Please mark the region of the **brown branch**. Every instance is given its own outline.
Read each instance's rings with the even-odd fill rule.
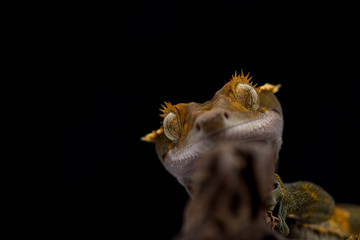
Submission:
[[[276,225],[276,218],[272,218],[266,210],[270,200],[273,180],[274,167],[272,165],[273,161],[271,151],[265,144],[257,143],[237,145],[226,143],[202,155],[198,160],[196,170],[193,181],[194,188],[192,193],[193,199],[189,201],[185,211],[184,222],[181,232],[176,240],[259,240],[284,239],[271,229]]]

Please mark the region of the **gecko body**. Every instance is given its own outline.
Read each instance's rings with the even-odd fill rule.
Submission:
[[[269,208],[274,216],[278,218],[279,222],[277,229],[280,233],[292,239],[303,239],[336,240],[347,239],[353,234],[360,234],[360,206],[347,204],[335,204],[334,200],[325,190],[313,183],[300,181],[292,183],[283,183],[278,175],[275,174],[275,187],[273,191],[273,197],[271,207]]]

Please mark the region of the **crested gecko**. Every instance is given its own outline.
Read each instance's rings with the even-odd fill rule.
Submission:
[[[267,145],[272,149],[273,166],[276,166],[282,141],[283,120],[281,106],[275,94],[279,89],[280,85],[265,84],[259,87],[251,82],[251,78],[242,71],[239,75],[235,72],[230,81],[217,91],[212,99],[202,103],[181,103],[174,105],[167,102],[162,107],[160,116],[163,117],[162,126],[141,138],[143,141],[155,143],[156,153],[166,169],[182,184],[192,197],[193,175],[197,160],[201,154],[218,145],[224,143],[260,142]],[[331,197],[322,189],[313,183],[296,183],[284,185],[276,174],[276,186],[273,193],[273,205],[269,208],[279,221],[277,230],[286,237],[292,231],[294,237],[310,232],[318,233],[322,231],[340,237],[349,236],[353,229],[357,231],[360,224],[360,215],[357,206],[336,207]],[[294,220],[290,226],[286,223],[285,219]],[[311,239],[305,237],[301,239]]]
[[[281,138],[282,134],[283,124],[282,111],[281,106],[274,94],[279,90],[280,85],[274,85],[268,84],[258,87],[252,83],[248,73],[246,77],[241,70],[241,74],[232,76],[231,81],[226,84],[216,93],[212,99],[203,103],[198,103],[192,102],[173,105],[167,102],[163,105],[162,114],[160,116],[164,118],[161,128],[153,131],[142,138],[143,141],[151,142],[155,143],[156,152],[159,158],[165,167],[171,174],[175,176],[191,195],[192,183],[192,177],[196,161],[200,154],[219,144],[219,142],[231,142],[260,141],[270,145],[276,162],[278,154],[282,142]]]

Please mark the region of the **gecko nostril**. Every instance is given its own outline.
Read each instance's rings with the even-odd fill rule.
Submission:
[[[200,127],[199,123],[195,123],[197,124],[195,126],[198,131],[200,131],[201,128]]]
[[[224,116],[226,119],[230,119],[228,118],[230,117],[228,112],[224,112]]]

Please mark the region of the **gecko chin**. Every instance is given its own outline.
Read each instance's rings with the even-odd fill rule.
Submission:
[[[270,144],[274,152],[275,157],[277,160],[277,155],[281,145],[281,139],[283,124],[282,115],[276,110],[270,110],[268,114],[252,120],[238,123],[238,124],[231,125],[211,134],[203,136],[195,141],[193,141],[178,151],[172,150],[167,153],[163,156],[163,163],[166,169],[178,179],[181,184],[188,185],[188,183],[191,179],[195,168],[196,160],[200,155],[208,150],[213,148],[217,145],[237,142],[240,144],[244,142],[254,141],[263,143],[264,144]]]

